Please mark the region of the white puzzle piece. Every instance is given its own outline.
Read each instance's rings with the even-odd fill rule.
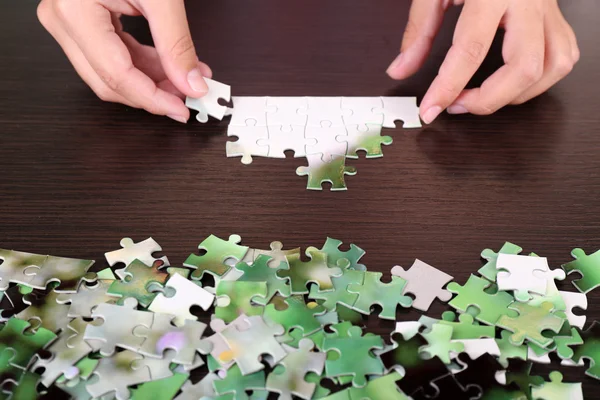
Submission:
[[[411,293],[415,298],[411,306],[421,311],[427,311],[434,300],[438,298],[445,303],[452,298],[452,294],[443,287],[454,278],[453,277],[439,270],[420,260],[416,259],[411,267],[408,271],[399,266],[393,267],[391,271],[392,275],[400,277],[407,281],[402,294]]]
[[[347,142],[348,146],[347,147],[346,157],[355,159],[359,158],[357,151],[364,151],[366,154],[366,158],[377,158],[383,156],[382,145],[390,145],[394,140],[389,136],[381,136],[381,125],[367,124],[366,130],[362,130],[359,125],[346,126],[346,135],[339,136],[335,139],[340,142]]]
[[[586,310],[588,305],[587,296],[583,293],[573,292],[559,291],[560,294],[564,302],[566,307],[565,311],[567,316],[568,321],[570,325],[578,328],[583,329],[586,321],[586,316],[584,315],[580,316],[573,313],[573,308],[576,307]]]
[[[290,126],[291,130],[289,131],[282,130],[282,126],[268,126],[269,139],[259,139],[258,144],[262,146],[268,146],[268,157],[275,158],[285,158],[285,151],[290,150],[294,151],[294,157],[306,157],[306,146],[317,143],[317,139],[309,139],[305,137],[305,126]]]
[[[257,156],[268,157],[269,146],[259,145],[258,142],[261,139],[267,140],[269,137],[268,131],[266,126],[234,126],[230,125],[228,129],[228,136],[234,136],[239,139],[236,141],[228,141],[226,144],[226,151],[227,157],[237,157],[242,156],[241,160],[243,164],[250,164],[252,161],[252,156]]]
[[[547,287],[547,282],[544,276],[540,277],[534,272],[546,273],[549,269],[547,259],[544,257],[518,255],[499,253],[497,259],[496,268],[499,272],[497,274],[497,279],[498,289],[503,291],[510,290],[515,291],[515,298],[519,301],[524,302],[530,300],[530,292],[545,295]]]
[[[396,128],[395,121],[399,120],[403,121],[402,128],[417,128],[422,127],[419,116],[419,109],[416,102],[416,97],[381,97],[383,104],[384,121],[383,126],[387,128]]]
[[[308,107],[308,102],[306,97],[267,97],[267,126],[281,126],[281,131],[292,131],[292,126],[306,126],[307,122],[307,115],[300,114],[297,110],[306,110]]]
[[[307,101],[308,105],[308,109],[299,109],[298,112],[302,115],[307,115],[307,127],[314,127],[318,128],[321,127],[323,122],[326,121],[330,122],[329,126],[334,127],[343,127],[344,125],[341,104],[341,97],[309,97]]]
[[[463,352],[468,354],[471,359],[474,360],[478,358],[483,354],[487,353],[491,355],[499,357],[500,355],[500,350],[494,338],[482,338],[478,339],[464,339],[452,340],[451,343],[461,343],[465,346]],[[452,356],[453,358],[457,357],[459,353],[452,352]]]
[[[344,125],[348,126],[357,125],[359,130],[363,131],[367,131],[367,125],[370,124],[382,126],[384,121],[383,106],[383,102],[381,97],[343,97],[341,101],[341,106],[343,114],[343,119]]]
[[[541,364],[550,364],[551,362],[551,358],[550,360],[549,354],[552,350],[549,350],[543,354],[539,355],[535,353],[532,349],[528,347],[527,352],[527,360],[533,362]]]
[[[105,253],[105,257],[109,265],[112,266],[120,262],[127,266],[137,259],[149,267],[157,260],[163,260],[163,267],[166,267],[170,265],[167,257],[165,256],[158,258],[152,256],[153,253],[162,251],[162,247],[151,237],[135,244],[131,238],[124,238],[120,241],[121,249]],[[117,273],[117,275],[123,279],[121,274]]]
[[[345,156],[348,148],[348,142],[341,142],[336,139],[339,137],[346,137],[347,133],[346,128],[342,126],[331,126],[329,121],[324,121],[322,126],[319,127],[307,126],[305,134],[306,138],[315,140],[316,144],[306,146],[306,154],[310,155],[315,154],[322,153],[324,158],[327,159],[337,155],[341,156]]]
[[[206,123],[209,115],[219,120],[222,120],[228,110],[227,106],[220,105],[217,101],[221,98],[229,102],[231,98],[231,90],[230,86],[208,78],[204,78],[208,88],[206,95],[200,98],[196,98],[186,97],[186,107],[199,111],[196,118],[199,122]]]
[[[232,116],[230,123],[230,126],[246,126],[250,125],[257,126],[267,126],[267,119],[266,115],[267,109],[267,97],[241,97],[233,96],[232,98],[233,108],[231,112]],[[248,119],[256,122],[253,123],[249,123]]]

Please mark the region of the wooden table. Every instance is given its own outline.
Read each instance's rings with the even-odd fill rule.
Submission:
[[[245,245],[266,248],[272,240],[281,240],[287,247],[321,245],[327,236],[358,244],[368,252],[363,261],[371,269],[387,273],[394,264],[409,267],[417,257],[453,275],[461,283],[481,266],[479,254],[485,248],[497,249],[507,240],[549,258],[554,268],[571,259],[570,250],[580,246],[590,253],[600,248],[600,123],[598,26],[600,3],[581,0],[562,1],[563,10],[577,33],[583,57],[572,74],[546,94],[526,105],[508,108],[488,117],[442,115],[434,124],[419,130],[388,130],[395,142],[384,149],[384,158],[348,162],[358,168],[358,175],[347,178],[348,192],[306,191],[306,178],[295,176],[296,166],[305,165],[305,159],[257,159],[247,167],[236,158],[225,158],[226,122],[180,124],[119,105],[101,103],[78,77],[58,46],[36,21],[36,0],[0,1],[0,58],[0,246],[25,251],[98,260],[97,267],[104,267],[103,252],[118,248],[119,239],[128,235],[137,241],[152,236],[160,242],[173,265],[180,265],[206,235],[240,234]],[[232,85],[234,95],[344,95],[351,96],[412,95],[423,96],[445,54],[458,10],[451,12],[424,68],[415,77],[396,84],[383,73],[398,51],[408,11],[408,2],[389,0],[373,2],[264,0],[249,2],[224,0],[217,2],[188,2],[189,18],[199,54],[214,70],[215,78]],[[572,370],[568,378],[585,381],[586,398],[600,398],[598,383]],[[600,318],[600,289],[589,294],[588,321]],[[500,64],[498,42],[478,81]],[[137,36],[148,41],[145,25],[138,20],[126,23]],[[368,323],[379,331],[390,331],[393,325],[371,318]],[[444,307],[438,305],[430,310],[435,317]],[[402,319],[417,318],[418,313],[402,314]],[[559,288],[574,290],[568,279]]]

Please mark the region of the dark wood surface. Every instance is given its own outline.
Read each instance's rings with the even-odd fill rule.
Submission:
[[[581,0],[562,1],[563,10],[578,35],[582,58],[572,74],[548,93],[524,106],[507,108],[490,117],[444,115],[432,125],[419,130],[388,130],[394,141],[381,159],[349,162],[358,168],[358,175],[347,178],[348,192],[307,191],[305,177],[296,177],[295,170],[305,159],[260,159],[246,167],[236,158],[225,158],[226,122],[181,124],[120,105],[101,103],[78,77],[55,42],[36,21],[36,0],[0,1],[0,247],[47,254],[96,259],[99,267],[104,266],[103,253],[116,248],[124,235],[139,240],[153,235],[176,266],[210,233],[226,237],[233,232],[241,235],[245,245],[266,248],[272,240],[281,240],[287,247],[321,245],[327,236],[355,243],[368,251],[364,261],[369,268],[387,273],[393,265],[409,266],[417,257],[454,275],[460,283],[481,266],[479,254],[484,247],[497,249],[507,240],[548,257],[554,268],[571,259],[570,250],[579,246],[590,252],[600,249],[600,121],[598,24],[600,3]],[[401,83],[392,82],[383,72],[398,51],[409,5],[408,1],[286,1],[264,0],[249,2],[229,0],[216,2],[188,2],[189,19],[200,57],[212,66],[216,79],[232,85],[234,95],[416,95],[422,98],[448,48],[458,9],[449,14],[429,61],[416,76]],[[568,378],[585,381],[586,397],[600,399],[595,382],[572,369]],[[589,294],[588,321],[600,318],[600,289]],[[149,40],[145,25],[139,20],[127,20],[127,25],[140,39]],[[500,63],[498,42],[477,82]],[[572,289],[570,276],[559,288]],[[390,323],[378,326],[390,330]]]

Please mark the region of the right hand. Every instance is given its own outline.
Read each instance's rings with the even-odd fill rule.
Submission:
[[[38,7],[38,18],[42,24],[58,42],[81,77],[102,100],[121,103],[132,107],[144,109],[153,114],[164,115],[183,123],[188,121],[190,114],[182,99],[186,96],[202,97],[208,90],[203,77],[212,77],[210,67],[198,60],[190,32],[183,0],[42,0]],[[120,19],[121,14],[136,16],[143,16],[148,20],[156,48],[143,45],[123,31]]]

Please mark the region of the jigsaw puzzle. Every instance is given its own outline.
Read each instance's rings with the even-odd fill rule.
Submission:
[[[327,156],[322,153],[307,155],[308,166],[302,166],[297,168],[296,172],[298,176],[308,176],[308,180],[307,189],[314,190],[322,190],[322,184],[328,181],[331,185],[331,191],[347,190],[345,182],[345,175],[356,175],[356,168],[351,166],[346,166],[345,162],[346,158],[342,156]]]
[[[166,266],[156,241],[123,241],[123,249],[107,253],[113,268],[89,274],[89,262],[14,252],[1,252],[0,276],[8,288],[0,293],[4,321],[0,322],[0,398],[19,399],[47,398],[104,399],[266,399],[271,395],[282,398],[361,400],[468,398],[495,399],[582,398],[580,383],[562,383],[562,375],[554,371],[547,380],[531,374],[531,362],[553,366],[584,366],[589,377],[600,380],[600,336],[597,321],[582,333],[588,304],[586,294],[559,291],[555,281],[562,273],[546,269],[547,262],[534,254],[522,259],[520,247],[506,243],[498,253],[487,250],[482,253],[487,264],[461,287],[451,276],[417,260],[410,269],[392,268],[392,282],[382,283],[382,272],[370,272],[360,262],[365,252],[354,244],[341,251],[342,241],[328,238],[322,248],[307,247],[308,261],[303,260],[299,248],[285,250],[280,242],[272,242],[270,250],[247,249],[234,234],[227,241],[212,235],[200,243],[199,253],[188,256],[185,268]],[[461,314],[445,310],[438,319],[424,314],[416,321],[398,321],[390,337],[375,335],[385,328],[377,318],[395,320],[397,305],[427,311],[435,298],[445,301],[455,294],[448,304]],[[506,292],[497,287],[525,258],[530,265],[520,269],[546,283],[544,293],[536,293],[531,284],[512,283]],[[215,277],[215,288],[201,287],[205,271]],[[32,274],[49,266],[45,273],[36,279]],[[371,315],[372,306],[382,308],[380,315]],[[267,123],[274,108],[265,108]],[[505,255],[517,257],[507,264]]]
[[[570,274],[576,272],[580,274],[581,278],[573,281],[573,285],[582,293],[587,293],[600,286],[600,250],[588,256],[583,249],[577,248],[570,253],[577,260],[564,264],[562,267],[567,274]]]

